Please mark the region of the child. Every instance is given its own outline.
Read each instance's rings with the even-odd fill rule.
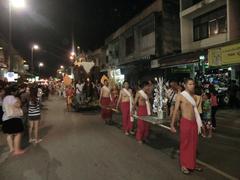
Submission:
[[[207,135],[208,132],[208,137],[211,138],[212,136],[212,131],[211,114],[211,100],[210,102],[211,95],[208,93],[207,93],[203,95],[203,110],[202,117],[203,125],[202,129],[203,129],[202,137],[204,137],[204,139]]]

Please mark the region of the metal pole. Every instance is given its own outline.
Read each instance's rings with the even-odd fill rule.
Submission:
[[[31,69],[32,75],[34,73],[34,69],[33,56],[33,50],[34,50],[32,46],[31,51]]]
[[[9,34],[7,35],[9,35],[8,39],[9,37],[8,42],[9,40],[8,45],[8,52],[9,50],[8,55],[8,67],[9,71],[12,71],[13,67],[12,69],[13,65],[12,67],[12,10],[11,3],[9,0],[9,27],[8,31],[9,29]]]

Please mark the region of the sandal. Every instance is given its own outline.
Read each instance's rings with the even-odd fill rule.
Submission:
[[[186,175],[189,175],[190,173],[190,172],[187,168],[183,167],[182,166],[181,171],[182,173]]]
[[[42,140],[43,139],[39,139],[35,141],[35,144],[37,144],[41,142]]]
[[[129,133],[127,132],[124,133],[126,134],[124,135],[129,136]]]
[[[130,131],[130,134],[133,135],[136,133],[134,131]]]
[[[197,168],[196,166],[194,170],[200,172],[204,171],[203,170],[203,168],[202,168],[198,166]]]
[[[35,139],[31,138],[30,140],[29,138],[29,143],[31,143],[35,142]]]

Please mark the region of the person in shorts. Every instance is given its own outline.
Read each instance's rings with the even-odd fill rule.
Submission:
[[[23,115],[22,109],[21,108],[21,104],[20,100],[16,97],[15,97],[17,90],[17,88],[13,86],[6,88],[5,93],[6,93],[2,103],[3,112],[3,116],[2,118],[3,122],[3,126],[2,127],[3,133],[7,135],[7,141],[9,148],[11,154],[15,156],[25,153],[25,152],[26,151],[21,149],[21,143],[22,133],[24,129],[23,123],[21,118]]]
[[[40,105],[40,101],[38,97],[38,88],[36,87],[31,87],[30,90],[30,95],[28,111],[29,127],[29,143],[35,143],[37,144],[43,140],[39,138],[39,123],[41,118]]]

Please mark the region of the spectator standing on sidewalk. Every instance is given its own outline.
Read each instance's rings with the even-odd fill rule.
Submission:
[[[202,133],[202,137],[204,137],[204,138],[208,136],[210,139],[212,136],[212,129],[211,114],[211,110],[212,112],[211,107],[212,107],[211,102],[211,94],[207,93],[203,95],[203,106],[202,110],[203,108],[202,120],[203,124],[202,128],[203,132]]]
[[[3,103],[2,105],[4,114],[2,119],[3,121],[3,128],[2,128],[4,133],[7,134],[7,141],[10,151],[13,155],[20,155],[24,153],[25,151],[21,149],[21,141],[22,133],[24,129],[23,123],[21,118],[23,114],[21,107],[21,103],[19,99],[15,97],[17,90],[15,87],[8,87],[6,90],[6,95],[4,99],[3,98]]]
[[[2,124],[3,111],[2,107],[3,101],[5,95],[5,91],[3,87],[0,87],[0,124]]]
[[[217,91],[215,89],[211,89],[210,91],[211,99],[210,97],[211,105],[211,112],[212,128],[215,129],[216,127],[216,113],[218,108],[218,104]]]
[[[42,141],[42,139],[39,139],[39,123],[41,118],[40,107],[40,101],[38,95],[38,89],[33,87],[30,90],[30,98],[28,111],[29,125],[29,143],[35,142],[33,143],[37,143],[36,144]],[[34,137],[33,139],[32,133],[34,133]]]
[[[239,88],[236,83],[236,80],[232,80],[230,85],[229,92],[230,93],[230,97],[229,101],[231,108],[237,108],[238,106],[238,99],[236,98],[237,94],[237,92]]]
[[[29,96],[29,92],[27,92],[26,87],[27,89],[27,85],[26,84],[22,84],[21,86],[20,84],[20,88],[18,94],[19,95],[17,95],[21,102],[21,106],[23,111],[23,122],[25,127],[27,126],[28,114],[28,110]]]

